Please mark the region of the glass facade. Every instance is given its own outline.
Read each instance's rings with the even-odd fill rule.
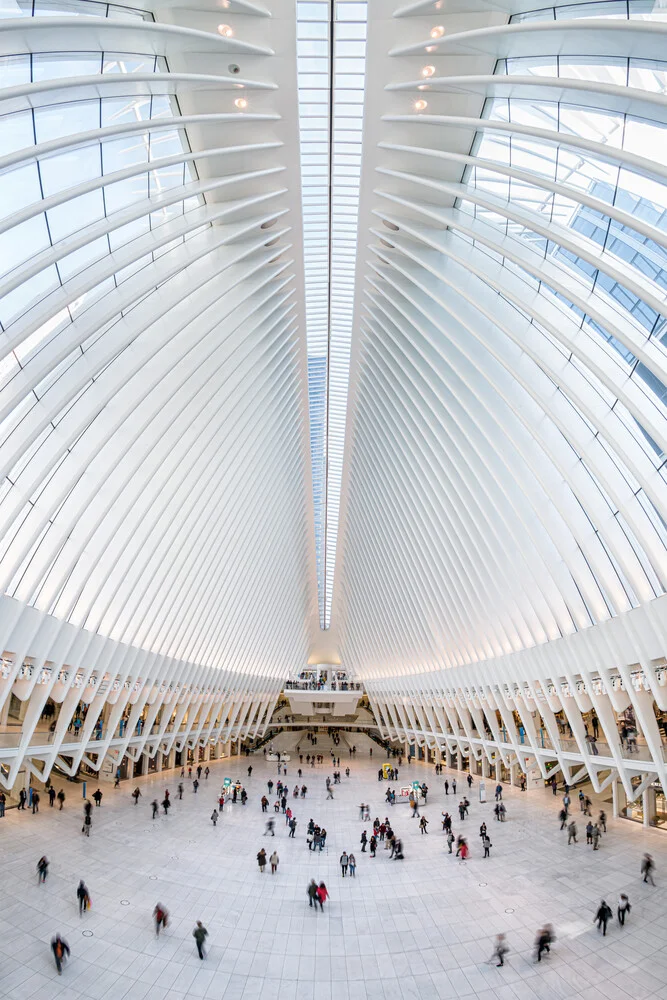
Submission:
[[[472,196],[459,198],[458,207],[505,237],[533,251],[524,261],[495,252],[488,243],[463,234],[458,235],[501,263],[539,294],[568,312],[586,336],[603,343],[607,356],[646,398],[646,411],[664,412],[667,389],[657,370],[638,357],[632,345],[652,344],[667,360],[667,188],[661,172],[647,169],[651,161],[661,162],[667,149],[667,130],[662,123],[620,112],[566,101],[515,97],[487,99],[482,117],[493,123],[507,123],[507,132],[493,128],[479,131],[471,151],[477,161],[465,171],[464,182]],[[497,61],[495,73],[507,77],[560,78],[574,88],[579,80],[603,88],[610,84],[650,93],[664,93],[667,85],[667,63],[614,56],[568,57],[566,43],[560,56],[507,57]],[[638,416],[616,397],[576,353],[541,326],[534,313],[529,317],[537,332],[566,358],[618,415],[643,454],[642,460],[664,483],[667,476],[667,456]],[[563,5],[515,15],[511,23],[581,18],[636,18],[665,20],[667,13],[661,3],[622,2]],[[654,493],[651,497],[616,455],[613,462],[663,542],[667,545],[667,529]],[[588,475],[596,485],[630,545],[641,558],[641,548],[615,502],[589,466]],[[616,562],[619,580],[633,606],[641,600]],[[655,593],[664,588],[642,559]],[[568,402],[579,419],[587,419],[571,397]],[[583,309],[582,301],[596,308]]]

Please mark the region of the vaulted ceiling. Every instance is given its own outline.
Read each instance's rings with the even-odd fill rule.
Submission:
[[[0,169],[2,180],[0,307],[0,557],[2,646],[10,650],[40,634],[42,654],[79,634],[108,638],[111,658],[145,651],[168,660],[279,680],[311,659],[338,660],[364,678],[413,673],[490,660],[585,630],[663,596],[667,579],[665,209],[667,23],[660,3],[616,0],[541,8],[525,0],[431,0],[401,7],[386,0],[178,0],[126,6],[87,0],[11,0],[0,22]]]

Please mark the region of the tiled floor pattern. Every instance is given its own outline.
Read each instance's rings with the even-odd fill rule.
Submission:
[[[405,861],[392,861],[382,849],[375,860],[360,852],[359,802],[370,801],[372,815],[385,816],[384,784],[377,781],[378,756],[349,761],[353,774],[326,801],[326,765],[307,772],[308,798],[295,809],[299,824],[296,840],[289,840],[283,818],[278,818],[276,839],[266,838],[259,801],[270,775],[276,781],[276,767],[254,758],[248,806],[227,806],[216,829],[209,819],[223,776],[246,778],[247,759],[216,763],[195,796],[187,782],[183,802],[175,801],[170,815],[151,821],[150,801],[168,787],[176,800],[177,773],[139,781],[144,794],[135,808],[127,781],[118,791],[106,785],[102,809],[94,809],[91,839],[81,836],[81,805],[72,789],[63,813],[42,804],[40,815],[12,811],[0,823],[0,997],[8,999],[181,1000],[202,996],[214,1000],[447,1000],[460,997],[472,1000],[667,1000],[667,835],[622,820],[611,823],[599,853],[581,843],[569,847],[556,819],[558,803],[548,792],[506,789],[507,823],[494,822],[493,803],[480,804],[473,786],[471,817],[463,823],[473,848],[467,864],[448,855],[439,821],[446,799],[441,781],[424,765],[405,766],[399,778],[425,777],[431,789],[428,805],[429,835],[422,837],[405,804],[396,805],[390,815],[405,845]],[[614,922],[604,939],[593,926],[593,914],[603,894],[614,908],[620,890],[628,892],[634,908],[624,930]],[[547,919],[558,937],[551,958],[537,966],[531,957],[535,930]],[[61,978],[55,972],[48,943],[56,929],[68,940],[73,955]],[[326,881],[332,897],[323,915],[308,908],[306,886],[311,877]],[[328,828],[328,847],[321,855],[309,854],[304,839],[309,816]],[[278,875],[260,874],[254,857],[262,844],[277,848],[281,860]],[[505,969],[488,963],[493,935],[506,930],[511,951]],[[656,889],[642,883],[638,869],[644,849],[657,859]],[[156,940],[150,915],[157,900],[170,910],[171,926]],[[199,918],[210,931],[206,961],[199,961],[191,931]],[[338,859],[342,849],[353,850],[358,861],[357,880],[341,879]],[[92,895],[92,911],[80,920],[75,893],[79,877],[84,877]],[[491,859],[482,860],[477,831],[483,818],[488,823],[493,844]],[[35,864],[44,852],[52,862],[47,884],[38,887]],[[290,765],[288,780],[295,784],[295,767]]]

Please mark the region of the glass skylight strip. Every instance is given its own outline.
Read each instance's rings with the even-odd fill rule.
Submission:
[[[297,44],[304,244],[306,311],[316,556],[320,625],[327,630],[330,620],[338,529],[348,387],[358,219],[367,24],[367,0],[314,0],[298,3]]]

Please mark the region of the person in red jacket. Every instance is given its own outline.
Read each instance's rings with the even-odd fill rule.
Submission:
[[[321,882],[318,887],[317,892],[317,897],[320,907],[321,911],[323,911],[323,905],[325,901],[329,898],[329,894],[324,882]]]

